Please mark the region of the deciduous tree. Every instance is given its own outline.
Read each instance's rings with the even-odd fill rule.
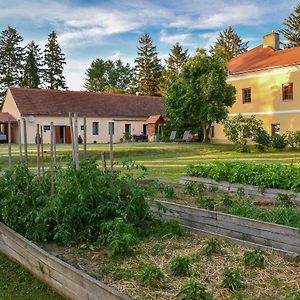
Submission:
[[[228,111],[228,107],[232,106],[235,100],[235,87],[226,83],[227,75],[226,69],[222,61],[214,59],[206,54],[204,50],[199,50],[194,57],[190,59],[179,76],[173,81],[169,88],[168,93],[165,99],[167,117],[174,126],[181,127],[187,127],[202,128],[204,137],[202,141],[208,142],[212,123],[221,121],[226,118]]]

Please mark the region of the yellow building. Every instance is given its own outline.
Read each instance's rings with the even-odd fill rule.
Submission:
[[[231,60],[228,64],[228,83],[232,84],[236,89],[236,102],[230,109],[229,114],[229,118],[240,114],[244,116],[250,116],[254,115],[259,119],[263,121],[263,126],[268,133],[272,135],[276,133],[282,134],[287,131],[293,131],[300,130],[300,47],[286,49],[280,50],[279,34],[275,33],[271,33],[263,37],[263,43],[255,48]],[[214,124],[212,131],[212,141],[215,143],[224,143],[228,142],[224,133],[222,124]]]

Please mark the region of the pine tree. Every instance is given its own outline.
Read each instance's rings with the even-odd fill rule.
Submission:
[[[135,69],[137,84],[137,91],[143,95],[159,95],[159,85],[161,78],[162,67],[159,60],[157,51],[156,50],[156,46],[153,45],[152,39],[148,33],[146,33],[140,38],[139,42],[140,46],[138,48],[138,56],[135,60]]]
[[[166,68],[169,74],[172,75],[179,75],[189,58],[188,54],[188,50],[183,50],[181,45],[177,42],[170,51],[168,59],[165,60],[166,64]]]
[[[65,78],[63,75],[63,70],[65,62],[65,55],[62,53],[61,48],[57,40],[57,34],[53,30],[48,37],[48,41],[45,47],[44,54],[44,64],[45,62],[44,78],[47,88],[52,89],[66,89]]]
[[[18,34],[16,29],[8,26],[8,28],[2,31],[0,35],[0,99],[4,97],[6,90],[9,86],[18,86],[22,75],[22,66],[24,58],[24,53],[23,48],[19,45],[24,39]],[[0,102],[1,105],[1,99]]]
[[[35,44],[33,40],[31,43],[27,45],[26,57],[24,69],[24,73],[22,78],[21,85],[22,87],[33,88],[39,88],[41,82],[40,81],[42,62],[42,58],[39,46]]]
[[[228,61],[234,57],[247,51],[248,49],[248,42],[243,42],[239,35],[234,31],[233,27],[230,26],[227,28],[222,32],[220,32],[219,36],[215,44],[211,49],[210,51],[213,57],[219,58],[225,61]]]
[[[285,47],[295,47],[300,46],[300,4],[298,4],[295,8],[293,13],[290,14],[289,17],[282,23],[287,27],[278,31],[282,33],[285,38],[288,42],[289,43],[285,44],[284,43]]]

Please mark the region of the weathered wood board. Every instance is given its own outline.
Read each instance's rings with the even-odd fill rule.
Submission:
[[[79,270],[48,253],[9,228],[7,226],[0,222],[0,251],[10,258],[16,261],[31,272],[37,278],[55,290],[59,294],[67,299],[80,300],[129,300],[132,299]]]
[[[259,221],[223,213],[215,211],[211,211],[174,203],[163,201],[158,201],[151,206],[152,211],[155,212],[158,218],[167,219],[173,219],[185,226],[190,230],[207,234],[216,235],[220,237],[237,241],[238,240],[244,244],[259,246],[273,250],[288,256],[300,255],[300,231],[296,228]],[[166,209],[160,210],[161,205]]]

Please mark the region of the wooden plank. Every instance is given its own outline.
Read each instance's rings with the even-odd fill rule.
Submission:
[[[19,262],[33,273],[37,277],[55,289],[62,295],[71,299],[86,299],[93,300],[100,299],[115,300],[119,299],[126,300],[130,300],[130,298],[124,295],[102,283],[53,256],[16,233],[0,222],[0,248],[5,254]]]

